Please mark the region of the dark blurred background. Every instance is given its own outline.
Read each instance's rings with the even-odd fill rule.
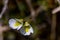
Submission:
[[[55,28],[52,26],[51,27],[52,23],[52,18],[54,14],[52,14],[52,10],[59,6],[58,2],[56,1],[58,0],[8,0],[7,7],[4,13],[0,19],[0,27],[1,27],[4,28],[2,27],[7,27],[9,28],[5,31],[0,31],[1,34],[0,35],[2,34],[2,36],[3,40],[54,40],[50,38],[51,32],[51,28],[53,27],[53,29]],[[11,19],[11,18],[15,19],[13,18],[22,19],[20,18],[24,19],[24,20],[29,22],[32,26],[34,30],[34,33],[32,35],[28,36],[21,35],[19,31],[11,29],[9,26],[8,21],[9,23],[9,19]],[[55,37],[55,40],[60,40],[59,37],[60,39],[60,26],[59,28],[60,24],[60,20],[59,17],[60,19],[60,14],[58,13],[60,13],[59,11],[57,14],[56,12],[56,17],[54,17],[58,19],[56,21],[56,25],[55,32],[56,30],[55,34],[56,32],[55,36],[52,37]],[[6,0],[3,2],[3,0],[0,0],[0,15],[2,11],[4,6],[4,3]],[[0,28],[0,29],[1,29],[1,28]],[[52,30],[52,31],[53,31],[53,30]]]

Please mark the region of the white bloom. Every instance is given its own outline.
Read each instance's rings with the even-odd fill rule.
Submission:
[[[26,36],[30,35],[34,32],[32,27],[31,26],[28,22],[25,22],[23,26],[23,20],[21,19],[10,19],[9,21],[9,25],[12,29],[16,29],[19,30],[22,35]]]
[[[13,29],[17,29],[18,30],[23,26],[23,22],[19,22],[14,19],[10,19],[9,22],[9,26]]]
[[[33,33],[33,29],[29,23],[27,22],[26,21],[24,26],[25,28],[22,27],[20,30],[20,33],[24,35],[25,36],[31,35]],[[26,26],[28,27],[25,27]]]
[[[33,33],[33,28],[31,26],[29,30],[27,31],[29,32],[27,32],[23,35],[31,35],[29,34]]]
[[[33,28],[31,26],[27,33],[24,29],[25,28],[21,28],[20,30],[20,33],[25,36],[29,36],[29,35],[33,34]]]

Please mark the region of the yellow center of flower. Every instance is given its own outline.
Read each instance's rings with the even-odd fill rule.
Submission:
[[[18,22],[17,22],[13,25],[16,27],[17,27],[21,24]]]
[[[29,28],[26,28],[25,31],[28,32],[29,30]]]
[[[30,28],[28,21],[27,23],[26,21],[24,25],[25,31],[26,32],[28,32]]]
[[[30,28],[29,26],[24,26],[25,30],[25,32],[28,32]]]

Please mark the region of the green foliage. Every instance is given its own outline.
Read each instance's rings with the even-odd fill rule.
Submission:
[[[19,2],[21,3],[18,2],[17,4],[20,11],[24,11],[26,8],[24,4],[25,3]]]

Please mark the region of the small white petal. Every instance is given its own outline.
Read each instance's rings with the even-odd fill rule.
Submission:
[[[10,19],[9,21],[9,25],[12,29],[16,29],[18,27],[14,27],[14,25],[16,21],[15,19]]]
[[[18,26],[14,26],[14,25],[16,22],[16,20],[14,19],[10,19],[9,22],[9,26],[13,29],[17,29],[18,30],[22,27],[23,23]]]
[[[30,31],[32,34],[33,32],[33,28],[31,26]]]
[[[25,35],[30,35],[30,32],[27,32],[23,35],[27,36]]]
[[[18,30],[22,27],[22,23],[17,29]]]

